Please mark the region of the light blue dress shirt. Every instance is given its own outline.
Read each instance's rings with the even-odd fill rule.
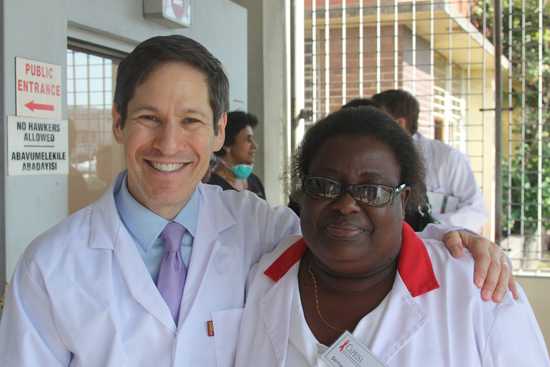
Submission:
[[[162,258],[164,254],[164,246],[163,242],[159,237],[164,228],[170,222],[163,218],[137,202],[127,189],[127,174],[119,190],[120,191],[114,193],[115,201],[118,212],[125,226],[137,244],[137,248],[154,282],[156,282]],[[191,196],[187,204],[180,211],[173,221],[183,225],[186,231],[182,239],[181,248],[181,255],[183,261],[188,268],[192,250],[193,240],[196,234],[200,200],[197,190],[195,190]]]

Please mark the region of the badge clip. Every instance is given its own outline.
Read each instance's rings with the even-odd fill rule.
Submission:
[[[385,365],[372,354],[367,347],[357,340],[352,334],[347,331],[345,331],[338,340],[321,355],[321,359],[325,361],[330,367],[385,367]]]
[[[212,320],[208,320],[207,323],[207,334],[209,337],[213,337],[214,335],[214,325]]]

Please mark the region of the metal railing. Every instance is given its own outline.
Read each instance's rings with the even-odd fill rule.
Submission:
[[[429,137],[437,137],[467,154],[491,215],[491,222],[485,226],[484,234],[497,239],[513,258],[515,271],[531,271],[540,274],[550,268],[550,157],[550,109],[546,107],[550,104],[550,2],[541,0],[481,0],[477,1],[395,0],[303,0],[304,52],[299,72],[303,73],[305,104],[302,108],[311,113],[306,125],[337,109],[347,100],[371,95],[384,89],[403,88],[415,93],[421,104],[420,131]],[[501,31],[493,19],[503,20]]]

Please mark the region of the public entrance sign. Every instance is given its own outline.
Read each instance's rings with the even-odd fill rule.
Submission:
[[[61,66],[27,59],[16,56],[16,95],[17,105],[16,112],[17,116],[40,117],[55,120],[62,120],[61,102],[63,92],[61,82]]]
[[[17,175],[38,175],[61,174],[68,174],[69,169],[68,140],[68,120],[50,120],[35,118],[16,116],[8,116],[8,175],[12,176]]]

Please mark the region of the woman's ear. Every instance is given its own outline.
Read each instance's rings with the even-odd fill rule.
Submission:
[[[401,207],[402,217],[405,218],[407,204],[410,198],[411,192],[411,188],[407,186],[400,192],[399,197],[401,203]]]

